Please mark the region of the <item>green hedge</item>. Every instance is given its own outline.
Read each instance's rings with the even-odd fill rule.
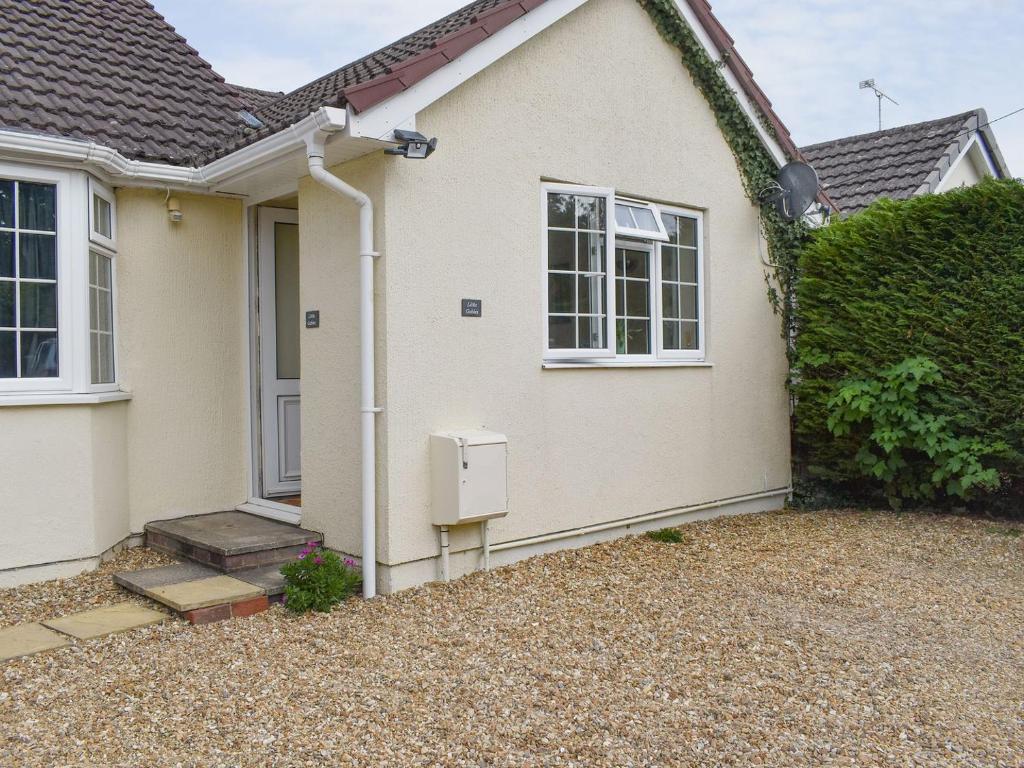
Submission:
[[[898,202],[883,200],[858,214],[816,232],[801,256],[797,289],[797,354],[794,374],[795,420],[798,466],[813,477],[852,482],[857,476],[852,445],[831,435],[827,427],[827,402],[844,379],[872,376],[884,368],[918,355],[932,359],[942,371],[944,395],[949,395],[948,414],[964,434],[1009,444],[1009,452],[1001,460],[1005,496],[1007,486],[1024,492],[1024,186],[1013,180],[990,180],[973,187]]]

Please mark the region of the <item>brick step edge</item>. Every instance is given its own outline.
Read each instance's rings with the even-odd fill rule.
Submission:
[[[158,532],[146,531],[146,546],[161,552],[203,564],[226,573],[269,565],[281,564],[295,560],[306,546],[302,544],[233,555],[224,555],[205,548],[187,543]]]
[[[257,597],[244,600],[233,603],[228,603],[196,609],[180,614],[193,625],[202,625],[234,618],[240,618],[254,615],[265,611],[269,608],[270,602],[265,594]]]

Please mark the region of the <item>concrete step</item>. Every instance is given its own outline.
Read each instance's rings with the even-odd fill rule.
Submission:
[[[196,563],[187,562],[172,565],[113,574],[113,580],[119,586],[147,597],[166,606],[194,624],[203,624],[234,617],[246,616],[263,611],[273,602],[281,601],[284,590],[284,578],[280,574],[278,564],[233,572],[230,576]]]
[[[145,526],[147,546],[209,567],[227,573],[266,567],[294,560],[309,541],[323,542],[323,535],[296,526],[237,511],[226,511],[150,523]]]

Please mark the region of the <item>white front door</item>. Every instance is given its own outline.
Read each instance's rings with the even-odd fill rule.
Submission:
[[[300,329],[298,212],[294,210],[262,208],[258,212],[259,241],[258,245],[262,451],[263,496],[268,497],[298,494],[301,490],[300,372]]]

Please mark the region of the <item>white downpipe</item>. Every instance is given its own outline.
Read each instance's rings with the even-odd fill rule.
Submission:
[[[374,216],[372,203],[369,196],[348,184],[324,168],[324,147],[326,135],[318,130],[308,142],[308,166],[311,177],[324,186],[356,203],[360,208],[359,226],[360,234],[360,362],[361,396],[361,479],[362,573],[364,598],[373,598],[376,594],[376,484],[375,415],[383,410],[375,405],[374,364],[374,260],[379,254],[374,250],[373,233]]]
[[[440,528],[441,571],[441,580],[444,582],[450,582],[450,567],[449,544],[449,527],[443,524]]]

